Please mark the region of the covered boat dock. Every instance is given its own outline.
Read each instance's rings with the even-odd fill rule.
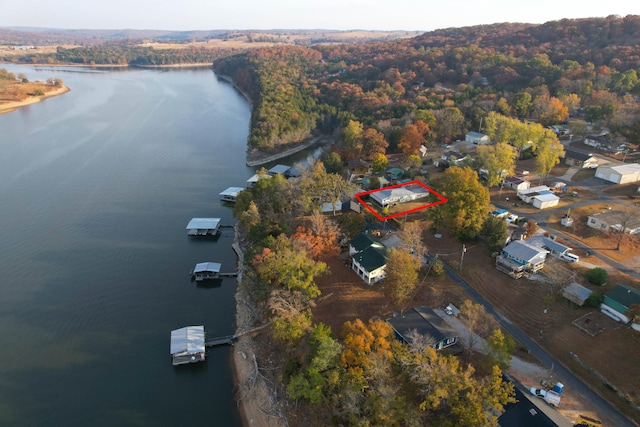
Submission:
[[[224,192],[219,193],[221,200],[222,201],[234,203],[236,201],[238,194],[245,188],[239,187],[230,187],[223,191]]]
[[[171,331],[171,336],[170,353],[172,358],[172,362],[174,366],[204,361],[206,353],[205,346],[205,335],[204,326],[190,326]]]
[[[192,218],[188,224],[186,228],[189,236],[198,236],[217,235],[219,232],[221,218]]]
[[[197,282],[206,280],[217,279],[221,277],[221,264],[213,262],[203,262],[201,263],[197,263],[193,270],[191,272],[191,277]]]

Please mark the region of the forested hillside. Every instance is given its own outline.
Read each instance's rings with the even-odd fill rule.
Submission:
[[[431,126],[430,142],[443,142],[462,137],[469,129],[478,130],[483,119],[492,111],[508,116],[537,121],[546,126],[556,124],[578,116],[599,126],[605,127],[635,143],[640,142],[638,120],[640,109],[638,104],[640,61],[640,16],[611,17],[556,21],[541,25],[521,24],[499,24],[434,31],[415,38],[382,43],[321,45],[306,48],[283,46],[244,53],[240,57],[218,59],[213,66],[218,72],[233,77],[237,84],[252,94],[255,104],[250,146],[267,149],[319,132],[325,132],[354,120],[382,131],[392,147],[399,142],[402,126],[414,120],[417,113]]]

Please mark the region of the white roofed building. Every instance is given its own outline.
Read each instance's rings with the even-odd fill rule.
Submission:
[[[188,235],[193,236],[199,236],[214,235],[218,234],[220,226],[221,218],[192,218],[188,224],[186,228],[188,231]]]
[[[197,263],[191,273],[192,276],[195,281],[201,281],[206,280],[215,279],[220,277],[221,265],[220,263],[210,262]]]
[[[235,202],[239,193],[245,189],[241,187],[230,187],[223,191],[224,192],[219,193],[220,196],[222,201],[231,202]]]
[[[179,365],[199,362],[205,360],[206,351],[205,348],[205,337],[204,326],[190,326],[171,331],[171,335],[170,354],[174,365]]]
[[[370,197],[382,207],[392,206],[396,204],[414,201],[429,196],[429,191],[425,188],[419,185],[406,185],[408,186],[396,187],[374,192],[370,194]]]

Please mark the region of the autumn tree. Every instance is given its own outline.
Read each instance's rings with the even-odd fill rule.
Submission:
[[[569,115],[568,107],[563,104],[561,100],[555,97],[551,97],[547,94],[537,97],[534,101],[534,106],[533,104],[534,111],[541,125],[546,126],[562,122],[568,119]]]
[[[345,150],[345,154],[348,159],[358,158],[361,154],[363,147],[364,128],[361,122],[350,120],[344,130],[343,135],[343,139]]]
[[[535,159],[536,172],[542,176],[546,180],[551,169],[560,162],[560,157],[564,156],[564,147],[555,136],[550,136],[543,139],[537,144],[536,151],[536,161]]]
[[[385,292],[394,304],[403,304],[414,292],[417,282],[420,263],[409,251],[402,249],[390,248],[387,252],[387,263],[385,271],[386,275],[384,280],[385,286]]]
[[[333,173],[327,173],[323,165],[320,161],[316,165],[311,175],[305,178],[301,184],[303,191],[309,198],[317,200],[320,204],[331,203],[333,210],[334,217],[336,213],[336,207],[344,198],[352,196],[355,192],[355,186],[346,180],[340,175]]]
[[[322,262],[316,262],[309,258],[305,250],[296,249],[286,235],[280,234],[271,247],[266,247],[260,253],[255,255],[252,261],[253,266],[257,273],[260,280],[269,284],[290,290],[299,290],[305,292],[311,299],[320,295],[320,291],[314,281],[315,277],[328,271],[327,265]]]
[[[477,150],[477,157],[480,167],[487,170],[487,185],[490,187],[500,184],[505,177],[513,175],[515,170],[516,152],[514,148],[505,142],[499,142],[494,145],[487,145],[479,146]]]
[[[370,127],[364,130],[363,139],[363,145],[362,154],[364,159],[369,160],[373,160],[377,154],[385,155],[389,144],[386,140],[384,134],[373,128]]]
[[[373,160],[372,165],[372,169],[374,173],[380,173],[385,171],[389,163],[389,161],[386,155],[378,153],[379,154],[375,154]]]
[[[312,315],[309,305],[309,295],[299,290],[292,291],[284,289],[273,289],[270,294],[267,303],[268,309],[270,313],[271,329],[274,336],[278,339],[289,344],[293,344],[300,340],[311,327]]]
[[[477,173],[468,167],[461,168],[454,166],[447,169],[439,181],[437,187],[442,195],[448,199],[447,203],[439,205],[437,209],[430,209],[430,215],[438,215],[458,240],[475,239],[481,228],[489,208],[489,190],[479,182]]]
[[[512,103],[517,116],[523,118],[529,117],[528,116],[533,103],[532,95],[527,92],[518,92],[514,97]]]
[[[515,348],[515,343],[510,335],[505,335],[500,328],[494,329],[486,340],[486,352],[501,369],[507,369],[510,365],[513,352]]]

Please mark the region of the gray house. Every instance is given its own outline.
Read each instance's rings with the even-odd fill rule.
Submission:
[[[431,338],[433,342],[430,346],[439,351],[440,350],[451,346],[458,342],[458,336],[456,331],[445,322],[430,308],[423,306],[413,308],[400,315],[386,320],[391,325],[399,339],[406,343],[412,343],[412,331]]]
[[[532,274],[542,269],[547,255],[549,251],[530,244],[526,241],[522,240],[514,240],[508,244],[496,258],[496,268],[506,274],[516,279],[526,275]]]

